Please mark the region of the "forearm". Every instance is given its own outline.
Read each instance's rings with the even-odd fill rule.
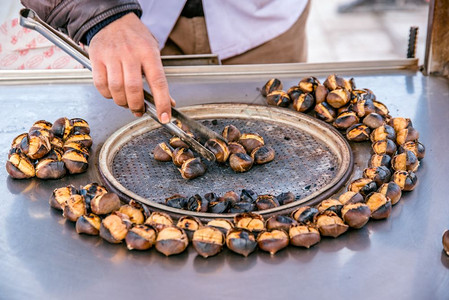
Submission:
[[[125,12],[134,12],[140,17],[142,12],[139,4],[137,0],[20,0],[25,7],[35,10],[39,17],[51,26],[67,34],[76,42],[78,42],[85,37],[86,33],[96,25],[117,14]]]

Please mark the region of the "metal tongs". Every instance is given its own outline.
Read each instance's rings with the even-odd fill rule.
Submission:
[[[72,41],[40,19],[34,11],[30,9],[22,9],[20,12],[20,25],[27,28],[35,30],[41,34],[92,72],[91,63],[87,52],[82,49]],[[173,135],[178,137],[187,144],[195,151],[210,162],[214,162],[215,158],[214,154],[200,143],[176,125],[171,122],[164,124],[160,123],[157,117],[156,110],[154,103],[154,99],[150,92],[143,90],[144,95],[145,109],[147,114],[160,124]],[[196,133],[202,140],[217,139],[227,142],[223,137],[205,126],[194,120],[172,107],[171,111],[173,117],[177,119],[183,124]]]

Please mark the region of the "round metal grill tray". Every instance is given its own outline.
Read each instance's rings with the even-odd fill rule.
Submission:
[[[304,203],[311,205],[331,196],[348,180],[353,167],[353,158],[351,148],[343,136],[331,126],[307,115],[283,108],[241,104],[208,104],[180,108],[181,111],[219,133],[229,124],[235,125],[243,132],[260,134],[268,145],[276,151],[275,160],[265,165],[256,165],[247,173],[236,173],[227,165],[212,164],[205,162],[208,166],[207,174],[192,180],[184,180],[172,162],[157,162],[152,155],[152,151],[157,144],[169,140],[171,136],[155,121],[145,116],[123,127],[110,136],[102,147],[99,158],[99,168],[107,186],[127,201],[134,199],[148,205],[155,210],[164,211],[175,217],[186,215],[196,216],[204,220],[215,218],[232,218],[234,214],[222,214],[200,213],[171,208],[163,204],[166,198],[174,194],[192,195],[197,194],[202,195],[211,192],[221,195],[228,191],[234,191],[238,193],[243,189],[251,189],[260,194],[270,194],[277,195],[284,192],[292,192],[297,196],[295,202],[275,208],[258,212],[266,217],[277,214],[288,213]]]

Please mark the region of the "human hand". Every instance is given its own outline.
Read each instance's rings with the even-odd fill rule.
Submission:
[[[157,41],[146,27],[134,13],[129,13],[109,24],[99,31],[92,39],[89,46],[89,54],[92,66],[94,84],[100,93],[106,98],[112,98],[117,105],[128,108],[137,116],[142,116],[144,110],[142,72],[143,72],[150,87],[153,95],[159,121],[163,123],[169,123],[171,116],[171,105],[175,105],[169,94],[168,85],[162,65]]]

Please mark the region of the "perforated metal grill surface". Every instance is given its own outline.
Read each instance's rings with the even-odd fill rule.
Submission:
[[[162,128],[153,130],[136,137],[122,146],[113,159],[111,168],[113,176],[126,188],[140,196],[161,203],[168,197],[177,193],[189,196],[196,194],[203,195],[210,192],[214,192],[219,195],[231,190],[239,193],[243,188],[252,189],[259,194],[270,194],[277,195],[283,192],[293,192],[298,199],[302,199],[315,192],[327,184],[335,177],[338,167],[338,158],[326,144],[307,133],[295,128],[272,122],[250,119],[208,119],[201,122],[216,132],[221,132],[226,125],[232,124],[238,127],[242,132],[251,133],[257,133],[263,136],[266,145],[272,146],[276,153],[274,161],[264,165],[254,165],[252,169],[245,173],[236,173],[227,165],[209,164],[206,174],[201,177],[191,180],[183,179],[175,165],[170,162],[159,162],[153,159],[152,151],[157,144],[169,140],[171,136]]]

